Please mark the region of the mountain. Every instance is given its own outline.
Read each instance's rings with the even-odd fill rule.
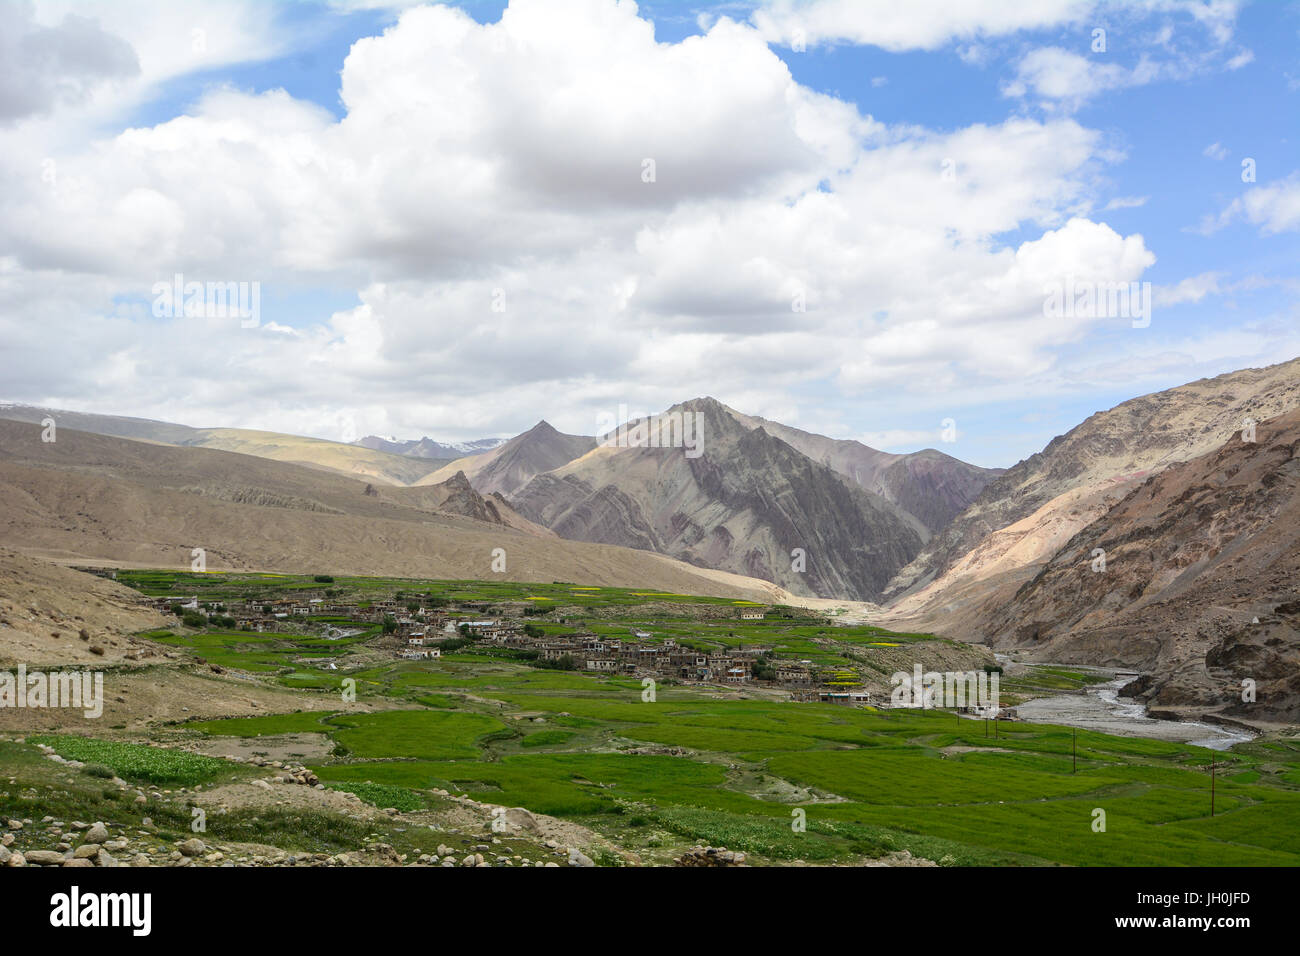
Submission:
[[[983,635],[997,648],[1040,659],[1126,666],[1150,672],[1139,693],[1151,707],[1206,710],[1253,721],[1300,722],[1300,409],[1257,425],[1253,443],[1236,434],[1212,452],[1171,467],[1133,487],[1124,498],[1073,536],[986,622]],[[1242,701],[1243,679],[1256,683],[1256,701]]]
[[[411,484],[437,467],[437,463],[383,452],[360,446],[280,433],[243,429],[219,428],[199,428],[145,419],[85,413],[15,404],[0,404],[0,419],[37,423],[48,417],[54,420],[59,431],[65,428],[105,435],[187,447],[212,448],[292,463],[395,485]]]
[[[392,485],[410,485],[426,475],[437,464],[420,459],[384,453],[349,444],[306,437],[243,429],[205,429],[192,440],[185,442],[185,446],[221,450],[314,468]]]
[[[948,525],[890,584],[883,597],[900,613],[917,614],[929,609],[931,620],[956,611],[968,613],[973,602],[997,600],[997,589],[1022,583],[1027,569],[1044,560],[1089,522],[1099,517],[1137,483],[1167,467],[1211,451],[1241,429],[1245,418],[1260,421],[1300,406],[1300,359],[1264,368],[1234,372],[1136,398],[1096,414],[987,484],[973,503]]]
[[[41,442],[41,426],[0,419],[0,545],[48,560],[188,568],[193,547],[205,549],[208,568],[466,579],[492,577],[493,549],[504,548],[510,581],[568,581],[727,597],[769,603],[789,603],[791,596],[767,582],[695,567],[642,551],[563,540],[515,515],[501,497],[479,495],[463,476],[441,485],[406,488],[380,485],[313,468],[236,453],[117,438],[59,427],[56,442]]]
[[[923,542],[923,530],[893,503],[862,488],[760,427],[751,427],[720,402],[705,397],[673,407],[665,415],[699,415],[701,443],[694,458],[683,447],[597,447],[565,465],[538,474],[508,497],[521,514],[566,538],[622,545],[669,555],[699,566],[718,568],[774,582],[797,594],[872,600],[894,572],[916,554]],[[805,568],[798,571],[792,551],[803,549]]]
[[[542,475],[554,475],[597,450],[595,437],[563,434],[545,421],[503,443],[491,438],[456,447],[428,440],[401,442],[372,436],[350,444],[249,429],[197,428],[149,420],[14,405],[0,406],[0,418],[35,423],[54,417],[61,431],[69,429],[177,447],[215,449],[361,479],[380,487],[445,488],[424,499],[426,509],[452,512],[481,521],[495,521],[534,535],[549,532],[572,539],[630,546],[680,558],[694,564],[782,582],[797,594],[854,599],[876,598],[883,584],[996,475],[930,449],[910,455],[889,455],[853,441],[835,440],[743,414],[707,399],[712,436],[721,442],[702,458],[686,460],[693,490],[682,501],[662,497],[665,488],[677,488],[685,472],[665,484],[645,485],[640,465],[624,474],[606,469],[600,454],[563,486],[541,481],[520,503],[513,500]],[[806,551],[806,571],[794,570],[791,552],[798,547]],[[433,456],[463,449],[470,453],[449,461]],[[825,481],[833,475],[846,491]],[[265,488],[247,492],[260,500]]]
[[[474,455],[489,451],[503,444],[505,440],[497,438],[481,439],[467,442],[445,443],[439,442],[427,437],[416,440],[385,439],[377,436],[368,436],[351,443],[372,450],[410,457],[450,462],[462,457]]]
[[[13,403],[0,403],[0,419],[33,423],[39,423],[48,418],[53,419],[58,427],[65,427],[100,434],[168,444],[183,444],[192,442],[204,431],[188,426],[147,419],[86,413]]]
[[[942,529],[975,500],[987,484],[1005,469],[988,469],[969,464],[932,449],[906,454],[893,454],[874,449],[857,441],[834,439],[728,409],[732,416],[750,428],[761,427],[769,434],[781,439],[805,455],[847,477],[864,489],[883,497],[914,518],[925,531],[926,538]]]
[[[508,496],[524,486],[536,475],[556,469],[584,455],[596,446],[595,438],[560,433],[544,420],[529,430],[484,453],[459,459],[424,477],[417,484],[441,482],[456,472],[464,472],[476,489],[483,494],[499,493]]]

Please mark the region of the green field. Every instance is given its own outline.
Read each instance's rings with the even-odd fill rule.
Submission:
[[[396,591],[410,596],[426,595],[456,602],[534,602],[544,606],[572,606],[595,607],[637,605],[657,601],[700,605],[753,606],[751,602],[721,598],[632,589],[590,587],[563,582],[541,583],[337,576],[329,583],[316,582],[313,575],[288,575],[264,573],[190,572],[163,570],[124,570],[117,572],[117,581],[151,596],[197,595],[200,601],[219,602],[235,600],[255,601],[278,596],[292,597],[297,593],[331,589],[338,592],[340,600],[389,600]]]
[[[330,594],[333,601],[368,606],[372,601],[393,599],[437,607],[473,602],[473,613],[495,615],[510,607],[516,616],[528,609],[526,620],[550,638],[564,638],[578,633],[630,640],[636,631],[647,636],[634,639],[649,646],[669,641],[710,654],[761,646],[773,659],[806,661],[815,667],[844,671],[844,686],[857,686],[866,677],[890,674],[898,665],[890,651],[924,642],[955,644],[928,634],[902,634],[871,626],[840,626],[800,608],[774,607],[763,620],[740,620],[738,613],[752,602],[627,589],[566,584],[339,577],[320,583],[311,575],[291,575],[139,570],[118,572],[118,580],[152,596],[197,596],[200,603],[251,602],[304,599],[307,594]],[[328,686],[334,672],[294,663],[302,657],[335,657],[340,668],[352,646],[369,641],[379,630],[378,625],[353,622],[365,632],[354,638],[334,640],[277,633],[224,632],[210,629],[197,634],[162,631],[144,635],[175,646],[184,647],[221,666],[277,675],[289,686]],[[489,655],[508,661],[525,657],[517,649],[480,647],[472,651],[474,659]],[[315,616],[294,621],[304,631],[319,623],[348,624],[346,618]]]
[[[850,861],[900,848],[955,864],[1300,865],[1300,848],[1291,837],[1300,825],[1300,741],[1247,745],[1230,754],[1150,740],[1078,731],[1078,773],[1072,772],[1070,728],[1002,722],[997,739],[985,736],[985,724],[937,712],[867,710],[756,699],[720,699],[686,688],[663,688],[653,704],[641,701],[639,683],[474,659],[399,664],[365,673],[374,696],[414,703],[432,688],[439,691],[438,709],[412,709],[310,721],[345,747],[348,757],[312,766],[324,783],[341,789],[376,788],[393,803],[441,788],[582,822],[646,853],[673,837],[727,845],[771,860]],[[281,732],[307,723],[308,714],[192,724],[207,733]],[[1209,760],[1220,760],[1215,817],[1209,817]],[[687,749],[687,757],[624,752],[656,746]],[[806,832],[790,828],[796,807],[806,813]],[[1095,809],[1106,811],[1106,832],[1093,832]]]
[[[323,733],[333,739],[333,757],[311,766],[325,784],[401,810],[426,806],[436,788],[578,821],[651,860],[688,840],[749,851],[759,861],[851,862],[901,849],[948,864],[1107,865],[1300,865],[1300,739],[1265,739],[1221,754],[1193,746],[1006,721],[992,737],[985,723],[935,711],[857,709],[786,701],[749,687],[743,693],[665,680],[647,703],[639,679],[533,667],[508,649],[471,643],[434,661],[357,660],[377,631],[372,627],[354,638],[330,642],[314,636],[182,629],[149,635],[205,660],[319,697],[328,710],[190,723],[181,733],[241,736]],[[804,613],[775,609],[764,621],[742,621],[716,605],[736,602],[571,585],[338,578],[328,585],[352,596],[545,603],[564,608],[528,616],[551,637],[580,632],[630,639],[633,630],[701,649],[764,646],[777,657],[812,661],[852,681],[938,639],[865,627],[839,627]],[[307,576],[120,573],[147,593],[198,593],[207,600],[263,599],[324,586]],[[1065,667],[1040,666],[1002,686],[1009,694],[1080,690],[1099,676]],[[385,708],[368,714],[339,695],[342,680],[354,680],[357,703]],[[1210,760],[1218,761],[1215,815],[1210,817]],[[313,657],[338,661],[336,672],[302,663]],[[1104,811],[1104,833],[1093,827]],[[1077,741],[1077,772],[1070,755]]]
[[[231,771],[232,765],[222,760],[171,749],[116,741],[99,740],[69,735],[45,735],[31,738],[30,743],[48,745],[64,758],[107,767],[127,781],[166,786],[190,786],[212,780]]]

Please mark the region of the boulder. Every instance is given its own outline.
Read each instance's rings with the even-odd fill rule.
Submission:
[[[51,866],[61,865],[65,862],[65,857],[63,853],[57,851],[47,850],[30,850],[25,853],[27,863],[36,865]]]

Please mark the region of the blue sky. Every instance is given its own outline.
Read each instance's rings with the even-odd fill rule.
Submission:
[[[544,416],[564,430],[590,433],[596,416],[622,403],[647,412],[705,393],[752,413],[898,452],[931,446],[982,465],[1011,465],[1094,412],[1153,389],[1300,355],[1296,297],[1300,289],[1300,4],[1151,0],[964,3],[953,21],[868,0],[707,4],[570,0],[447,4],[448,10],[232,1],[202,5],[22,3],[19,31],[67,44],[44,86],[0,72],[3,199],[7,216],[0,253],[12,291],[0,346],[19,360],[3,399],[347,439],[369,432],[456,440],[517,433]],[[149,315],[150,285],[175,273],[261,283],[263,318],[256,330]],[[1073,328],[1037,313],[1043,287],[1081,274],[1100,282],[1151,282],[1156,297],[1149,328],[1101,315]],[[134,53],[103,64],[79,51],[70,10]],[[656,152],[662,175],[650,185],[636,179],[644,154]],[[33,191],[30,177],[53,162],[62,179]],[[958,442],[939,444],[945,418],[957,420]],[[483,305],[499,289],[513,306],[498,313]],[[52,331],[54,288],[68,332]],[[176,52],[201,30],[202,53]],[[806,292],[806,313],[781,306]],[[936,168],[952,154],[953,184]]]

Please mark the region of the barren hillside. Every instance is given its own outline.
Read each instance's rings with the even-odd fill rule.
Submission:
[[[371,449],[367,447],[274,432],[228,428],[197,428],[146,419],[94,414],[14,404],[0,405],[0,419],[33,423],[52,417],[59,429],[67,428],[102,435],[187,447],[211,448],[298,464],[388,484],[408,485],[438,467],[440,463]]]
[[[8,665],[19,661],[32,666],[118,661],[135,649],[128,635],[164,624],[164,617],[139,593],[107,579],[63,567],[4,548],[0,550],[0,663]]]
[[[1119,665],[1144,669],[1154,675],[1143,696],[1154,706],[1207,708],[1246,718],[1300,720],[1300,410],[1258,425],[1255,443],[1234,436],[1214,452],[1172,467],[1134,487],[1118,504],[1069,539],[1011,601],[989,617],[980,636],[999,648],[1041,659]],[[1258,683],[1258,701],[1248,704],[1240,699],[1243,679]]]
[[[914,518],[926,538],[942,529],[974,500],[988,483],[1002,473],[1003,469],[986,469],[960,461],[932,448],[909,454],[893,454],[874,449],[857,441],[834,439],[728,409],[731,415],[750,428],[760,427],[814,460],[831,468],[867,491],[880,495]]]
[[[462,458],[422,478],[417,484],[442,482],[458,471],[463,471],[477,490],[484,495],[497,493],[508,496],[519,490],[537,475],[563,466],[587,453],[597,444],[593,437],[562,434],[545,421],[541,421],[531,429],[486,452]]]
[[[599,447],[561,468],[537,476],[511,498],[522,514],[568,538],[618,544],[667,554],[696,565],[719,568],[772,581],[793,592],[811,596],[872,600],[895,570],[917,552],[924,538],[911,519],[883,497],[864,491],[759,427],[748,428],[718,401],[705,398],[674,407],[670,412],[690,411],[702,416],[703,439],[698,457],[687,457],[683,448]],[[802,550],[802,565],[791,554]]]
[[[943,627],[946,633],[963,637],[990,609],[999,605],[1071,536],[1103,514],[1139,482],[1171,465],[1205,454],[1241,432],[1245,418],[1259,421],[1300,407],[1300,363],[1300,359],[1266,368],[1243,370],[1134,399],[1093,416],[987,485],[976,501],[894,578],[884,595],[893,621]]]
[[[623,548],[561,540],[510,515],[499,498],[483,499],[469,488],[433,489],[389,488],[297,466],[227,452],[169,447],[60,429],[56,443],[41,443],[39,426],[0,421],[0,490],[7,505],[0,517],[0,545],[67,562],[82,560],[140,566],[189,567],[192,548],[204,548],[209,569],[248,569],[452,578],[491,578],[494,548],[505,548],[509,580],[534,581],[568,580],[601,585],[645,587],[679,593],[711,594],[771,602],[790,598],[769,583],[694,567],[661,556]],[[495,508],[501,524],[430,509],[429,504],[476,500]]]

